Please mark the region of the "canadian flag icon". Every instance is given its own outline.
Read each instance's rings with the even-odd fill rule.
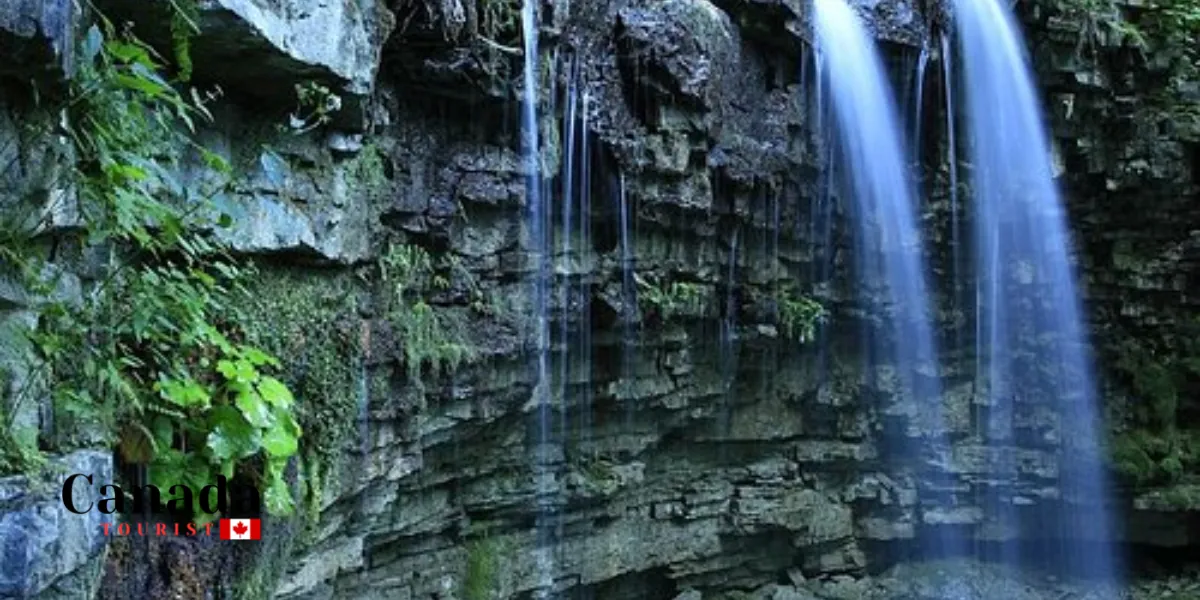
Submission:
[[[256,518],[252,519],[220,519],[220,539],[225,540],[259,540],[261,536],[260,520]]]

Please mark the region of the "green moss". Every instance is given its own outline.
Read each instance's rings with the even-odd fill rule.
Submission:
[[[503,559],[510,550],[509,545],[502,538],[485,533],[480,537],[470,541],[466,545],[467,552],[466,571],[463,577],[462,588],[465,600],[488,600],[496,596],[500,586],[500,576]]]
[[[452,265],[436,268],[427,252],[418,246],[392,244],[379,261],[382,303],[385,308],[384,312],[393,327],[404,354],[408,374],[411,381],[420,383],[422,370],[428,368],[435,373],[452,372],[464,363],[474,358],[475,354],[467,339],[465,320],[448,311],[436,308],[424,298],[431,290],[447,290],[450,286],[451,276],[446,272]]]
[[[357,154],[345,163],[346,180],[352,183],[358,190],[377,191],[386,187],[390,182],[388,176],[385,162],[387,158],[383,151],[374,144],[368,144]]]
[[[319,499],[319,490],[310,489],[319,483],[346,440],[355,434],[355,422],[358,413],[357,382],[362,351],[362,321],[357,318],[353,279],[346,273],[309,273],[293,269],[264,269],[254,286],[250,287],[241,314],[248,337],[256,344],[280,358],[287,372],[284,376],[296,394],[300,423],[305,433],[301,447],[305,456],[309,503]]]
[[[1132,396],[1134,407],[1125,424],[1129,429],[1113,437],[1112,458],[1114,469],[1129,483],[1139,486],[1173,483],[1185,478],[1200,468],[1200,433],[1181,427],[1178,416],[1182,401],[1195,395],[1190,382],[1195,381],[1200,354],[1200,346],[1197,321],[1184,320],[1173,334],[1163,336],[1153,344],[1130,337],[1118,347],[1114,361],[1115,371]]]
[[[1116,434],[1111,441],[1111,453],[1114,469],[1126,482],[1138,487],[1179,483],[1200,466],[1200,432],[1187,430],[1181,431],[1156,432],[1142,428]]]

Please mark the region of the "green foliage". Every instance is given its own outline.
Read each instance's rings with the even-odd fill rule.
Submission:
[[[193,71],[193,65],[191,57],[191,42],[194,36],[199,33],[199,9],[195,0],[170,0],[171,8],[170,31],[175,62],[178,69],[177,78],[183,82],[189,81]]]
[[[1162,347],[1155,347],[1128,339],[1121,345],[1115,365],[1115,372],[1122,375],[1133,397],[1131,430],[1115,436],[1112,446],[1112,458],[1115,469],[1127,481],[1139,486],[1177,482],[1194,474],[1200,467],[1200,433],[1181,427],[1178,418],[1181,400],[1191,396],[1190,382],[1200,381],[1200,336],[1195,335],[1200,328],[1200,320],[1183,323],[1176,335],[1167,337]]]
[[[501,560],[508,551],[505,544],[498,539],[485,533],[482,537],[470,541],[466,544],[467,552],[467,561],[463,584],[463,594],[466,600],[488,600],[495,595],[499,587]]]
[[[383,152],[374,144],[369,144],[362,148],[360,152],[348,163],[346,171],[347,179],[362,189],[369,190],[380,190],[388,184],[388,179],[384,161],[387,159]]]
[[[357,318],[353,282],[347,274],[314,274],[299,270],[274,269],[264,272],[247,285],[248,291],[240,311],[248,340],[276,356],[285,357],[290,368],[282,377],[296,393],[298,418],[304,434],[303,478],[307,487],[306,502],[311,522],[322,492],[321,488],[345,441],[354,434],[354,420],[357,414],[357,378],[363,352],[362,321]]]
[[[643,277],[635,273],[634,278],[638,288],[638,302],[643,312],[652,313],[664,321],[669,321],[679,317],[702,315],[708,308],[710,295],[704,285],[688,282],[674,282],[666,283],[658,276]]]
[[[294,416],[291,390],[271,374],[281,366],[273,356],[245,342],[232,303],[253,271],[242,269],[191,220],[194,212],[211,207],[206,194],[176,179],[185,153],[192,149],[215,171],[228,174],[224,162],[192,141],[196,119],[211,119],[196,91],[187,99],[160,76],[163,68],[149,47],[130,36],[117,37],[105,21],[107,35],[95,26],[86,34],[64,124],[79,155],[76,176],[84,220],[84,243],[110,249],[100,280],[78,305],[51,299],[40,306],[41,320],[31,339],[52,376],[57,421],[64,445],[95,442],[94,438],[70,439],[93,432],[116,445],[124,461],[148,465],[153,482],[165,488],[183,482],[197,489],[223,475],[245,474],[258,480],[268,511],[278,515],[291,511],[293,501],[282,474],[302,432]]]
[[[3,428],[0,432],[0,473],[27,472],[35,471],[45,463],[45,457],[36,445],[38,431],[25,431],[11,423],[11,418],[0,404],[0,424]]]
[[[434,309],[422,296],[425,291],[432,288],[443,290],[450,288],[450,277],[434,269],[433,262],[425,250],[417,246],[392,244],[379,261],[380,280],[384,287],[385,312],[403,348],[410,380],[419,381],[422,369],[428,367],[436,373],[453,371],[465,362],[474,359],[474,352],[467,342],[461,323],[452,320],[446,315]]]
[[[814,339],[817,326],[826,318],[827,312],[821,304],[814,299],[799,293],[795,288],[787,288],[780,291],[776,298],[777,318],[781,334],[785,337],[802,343],[806,343]]]
[[[1111,445],[1113,465],[1118,474],[1126,481],[1136,486],[1160,485],[1177,483],[1181,481],[1200,464],[1200,432],[1176,431],[1162,433],[1140,428],[1114,436]]]
[[[295,85],[295,90],[297,98],[297,109],[291,114],[289,124],[292,131],[297,134],[307,133],[330,122],[333,115],[341,109],[342,103],[341,97],[334,93],[327,87],[312,81]]]
[[[1200,35],[1200,0],[1163,0],[1153,1],[1132,11],[1126,11],[1113,0],[1063,0],[1061,7],[1066,13],[1081,18],[1085,31],[1093,38],[1113,37],[1120,43],[1139,51],[1151,66],[1151,70],[1164,72],[1166,76],[1165,86],[1145,86],[1143,90],[1149,100],[1177,120],[1185,120],[1200,128],[1200,109],[1192,102],[1182,100],[1179,96],[1185,84],[1200,77],[1200,50],[1195,42]]]

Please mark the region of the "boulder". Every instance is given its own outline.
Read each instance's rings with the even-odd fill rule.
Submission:
[[[94,509],[82,515],[67,511],[60,496],[62,482],[72,473],[92,474],[97,486],[90,486],[84,481],[76,480],[74,494],[77,506],[96,501],[99,482],[112,481],[112,462],[110,453],[82,449],[51,461],[46,471],[57,475],[48,482],[34,481],[23,475],[0,478],[0,597],[32,597],[54,586],[57,594],[66,597],[90,597],[79,589],[73,594],[60,583],[71,580],[76,587],[95,584],[88,578],[72,577],[79,571],[94,565],[96,557],[103,552],[107,541],[102,524],[112,522],[112,517]]]

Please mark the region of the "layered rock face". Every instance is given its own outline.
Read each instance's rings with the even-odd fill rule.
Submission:
[[[955,452],[934,482],[918,482],[916,458],[892,455],[882,440],[896,431],[920,440],[928,435],[888,365],[866,361],[858,335],[863,315],[851,280],[849,228],[835,227],[834,284],[814,286],[812,222],[825,152],[809,121],[812,78],[805,54],[807,4],[768,0],[548,2],[542,4],[539,106],[545,175],[573,164],[572,190],[560,176],[543,187],[554,221],[550,440],[541,440],[533,392],[528,205],[515,108],[521,69],[519,3],[506,0],[382,2],[199,2],[195,84],[229,89],[204,143],[233,163],[238,179],[213,200],[234,222],[218,235],[263,269],[247,308],[260,322],[262,343],[285,362],[299,401],[330,432],[307,436],[325,456],[311,509],[291,520],[267,520],[262,549],[210,585],[286,598],[513,597],[546,590],[611,597],[695,597],[756,590],[763,595],[804,598],[804,581],[860,573],[884,561],[877,552],[947,526],[987,542],[1033,534],[987,520],[975,499],[985,486],[1002,487],[1030,511],[1058,501],[1058,441],[1068,432],[1043,406],[1027,405],[1019,447],[988,449],[975,431],[971,357],[955,352],[942,363]],[[1060,154],[1098,339],[1110,365],[1126,354],[1118,345],[1131,337],[1156,347],[1196,309],[1197,278],[1196,131],[1160,125],[1138,108],[1141,65],[1125,65],[1119,47],[1083,54],[1062,10],[1037,1],[1025,15]],[[63,526],[43,548],[17,537],[0,537],[33,567],[0,567],[0,594],[78,593],[90,572],[76,551],[51,560],[54,544],[77,547],[73,530]],[[38,75],[69,64],[72,25],[50,6],[0,1],[0,43],[37,57]],[[937,15],[933,7],[884,1],[865,8],[901,83]],[[25,71],[4,89],[0,133],[12,134],[16,175],[0,173],[12,191],[70,161],[17,134],[16,123],[41,114],[24,102]],[[947,290],[945,168],[929,165],[925,209],[936,281]],[[294,85],[325,85],[341,102],[335,118],[311,132],[286,131]],[[791,293],[814,296],[829,312],[827,342],[799,341],[785,334],[778,307]],[[1146,534],[1146,520],[1129,529],[1131,541],[1191,545],[1184,510],[1144,498],[1137,516],[1158,519],[1170,535]],[[405,274],[442,325],[436,339],[417,338],[385,275]],[[23,294],[0,283],[0,318],[21,324],[36,318]],[[150,40],[163,15],[115,1],[100,7],[134,20]],[[1121,424],[1138,394],[1112,369],[1112,422]],[[448,346],[471,348],[458,368],[421,370],[421,358]],[[558,225],[568,197],[591,200],[582,221]],[[629,255],[640,296],[634,308],[622,303]],[[433,261],[425,273],[400,258],[422,248]],[[924,131],[928,144],[941,145],[939,108]],[[32,402],[17,417],[45,427],[44,411]],[[5,520],[38,511],[31,502],[12,509],[0,495]],[[629,249],[622,248],[620,200],[629,203]],[[20,373],[25,356],[5,353],[5,372]],[[70,189],[35,184],[46,198],[70,197]],[[940,320],[947,329],[962,317],[944,309]],[[687,289],[683,309],[663,298]],[[1017,465],[1016,472],[994,473],[997,462]],[[109,585],[124,572],[110,563]],[[574,123],[562,119],[574,98]],[[211,175],[197,165],[194,182]]]

